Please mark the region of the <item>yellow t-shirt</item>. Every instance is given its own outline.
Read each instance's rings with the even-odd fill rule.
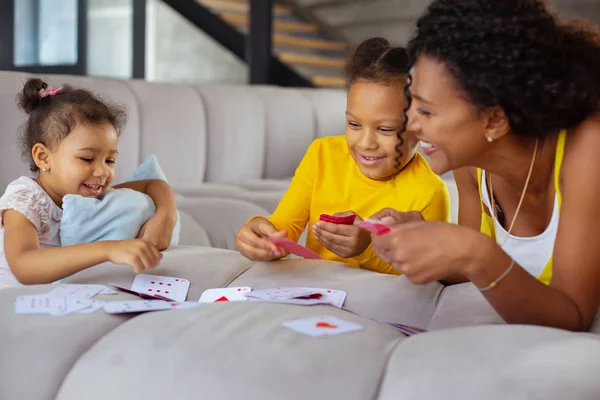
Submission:
[[[290,186],[273,214],[268,218],[278,230],[286,231],[289,239],[297,241],[308,223],[312,226],[322,213],[331,214],[346,211],[353,211],[365,220],[383,208],[391,208],[401,211],[420,211],[426,220],[435,221],[448,221],[450,212],[450,200],[446,185],[430,168],[425,159],[418,152],[410,163],[393,179],[385,181],[375,181],[364,176],[349,152],[345,136],[333,136],[317,139],[311,144],[295,173]],[[309,228],[307,239],[307,247],[321,255],[324,259],[338,261],[358,267],[388,274],[400,274],[392,266],[381,261],[375,254],[371,246],[361,255],[354,258],[344,259],[331,252],[319,243]]]

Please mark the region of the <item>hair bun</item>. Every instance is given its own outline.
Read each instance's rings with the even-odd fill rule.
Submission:
[[[18,95],[18,104],[19,108],[29,114],[39,105],[42,98],[40,98],[40,91],[48,88],[48,84],[40,79],[38,78],[29,78],[26,82],[22,90]]]
[[[350,62],[347,67],[347,72],[348,76],[352,77],[360,75],[366,70],[373,65],[373,63],[377,60],[391,48],[390,42],[386,39],[379,37],[375,37],[366,40],[359,45],[352,56]]]

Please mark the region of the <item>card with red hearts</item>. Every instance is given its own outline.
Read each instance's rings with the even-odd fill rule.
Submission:
[[[365,328],[360,325],[331,316],[320,316],[316,317],[306,318],[284,322],[283,326],[293,331],[313,337],[320,337],[331,336],[346,333],[361,331]]]
[[[348,225],[353,225],[355,221],[356,217],[354,214],[345,216],[340,216],[325,214],[321,214],[319,220],[322,221],[335,224]]]

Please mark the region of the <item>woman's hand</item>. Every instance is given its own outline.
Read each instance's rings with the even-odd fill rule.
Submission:
[[[330,223],[322,221],[318,221],[313,225],[312,229],[317,241],[333,253],[343,258],[349,258],[359,256],[367,249],[371,242],[371,236],[369,232],[362,229],[355,225],[346,225]],[[336,216],[341,216],[356,215],[356,221],[361,221],[360,217],[351,211],[333,214]]]
[[[139,232],[137,238],[142,239],[152,244],[161,251],[166,249],[170,246],[177,219],[177,215],[167,211],[157,210],[154,216],[149,219],[142,227]]]
[[[416,221],[424,221],[424,218],[421,213],[417,211],[405,212],[401,212],[391,208],[385,208],[371,216],[370,219],[378,220],[382,223],[386,225],[391,226],[404,223]]]
[[[283,238],[287,236],[286,231],[278,231],[272,223],[268,219],[260,217],[254,219],[240,228],[237,233],[236,238],[236,246],[239,252],[246,257],[254,261],[269,261],[278,259],[285,256],[286,252],[273,243],[263,238],[266,236],[271,236]]]
[[[372,239],[375,252],[383,261],[390,264],[414,283],[421,284],[442,280],[446,278],[459,275],[469,277],[476,268],[484,264],[485,257],[490,255],[485,249],[490,249],[492,241],[486,236],[469,228],[447,223],[437,222],[414,221],[392,226],[391,232],[379,236],[373,235]]]

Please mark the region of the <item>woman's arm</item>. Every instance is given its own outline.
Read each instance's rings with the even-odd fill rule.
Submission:
[[[560,186],[563,199],[560,212],[560,220],[553,252],[553,275],[549,286],[543,284],[520,268],[516,268],[495,288],[484,293],[486,297],[507,322],[545,325],[574,330],[586,330],[590,328],[600,304],[600,197],[600,159],[597,154],[600,144],[600,117],[593,117],[567,135],[567,146],[560,174]],[[474,270],[471,277],[476,286],[485,286],[502,273],[510,263],[510,259],[494,244],[482,250],[489,253],[486,258],[488,264],[484,271]]]
[[[41,249],[39,244],[37,231],[33,224],[21,213],[10,209],[3,211],[4,239],[4,249],[8,263],[17,280],[23,284],[39,284],[50,283],[106,261],[129,265],[137,272],[141,272],[156,265],[162,256],[155,247],[141,240],[116,242],[112,241],[98,242],[73,246]]]

